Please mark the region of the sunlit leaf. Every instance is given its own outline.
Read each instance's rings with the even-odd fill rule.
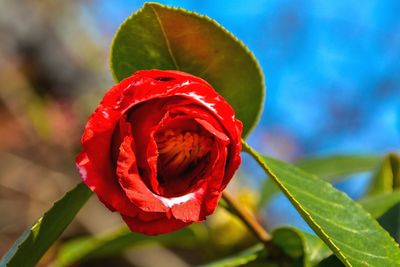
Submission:
[[[327,156],[308,158],[298,161],[295,165],[307,172],[311,173],[332,182],[332,181],[336,181],[343,177],[358,173],[366,172],[370,172],[374,170],[379,164],[382,160],[382,156],[370,155],[330,155],[332,156]]]
[[[368,155],[331,155],[333,156],[328,156],[308,158],[302,160],[295,163],[296,166],[308,172],[316,175],[330,182],[335,182],[354,174],[365,172],[372,172],[382,162],[382,158],[380,156]],[[260,196],[259,207],[263,207],[267,203],[280,191],[272,179],[266,179],[263,184]]]
[[[314,235],[292,227],[281,227],[273,230],[273,242],[283,249],[290,256],[295,259],[301,259],[297,262],[303,266],[326,266],[342,266],[341,262],[331,258],[337,258],[334,256],[330,256],[332,252],[323,242],[321,239]],[[367,210],[375,218],[377,218],[394,206],[400,202],[400,192],[395,192],[393,193],[376,196],[365,199],[360,203],[366,211]],[[389,220],[384,221],[389,224],[393,224],[393,222],[398,222],[398,220]]]
[[[371,196],[364,198],[358,202],[363,206],[363,208],[366,210],[375,218],[379,218],[381,216],[386,212],[397,204],[400,203],[400,191],[394,191],[394,192],[382,194],[380,195]]]
[[[35,266],[36,264],[44,254],[70,223],[80,209],[86,202],[92,194],[92,193],[85,184],[81,183],[54,204],[52,208],[47,211],[33,226],[25,231],[1,260],[0,266],[20,267],[24,266]]]
[[[392,153],[387,155],[384,159],[374,176],[369,186],[368,195],[375,195],[384,193],[388,193],[392,192],[395,188],[400,188],[400,156]]]
[[[264,169],[275,181],[281,190],[291,202],[304,219],[316,233],[330,248],[341,261],[347,266],[400,266],[400,250],[397,244],[389,235],[367,212],[362,209],[360,205],[351,200],[348,196],[334,188],[331,184],[290,164],[274,159],[267,157],[261,157],[244,142],[243,143],[245,150],[254,156]]]
[[[256,123],[261,111],[264,97],[264,89],[263,80],[259,66],[255,58],[241,42],[213,20],[205,16],[179,9],[169,7],[155,3],[146,3],[140,10],[130,16],[121,26],[115,36],[111,52],[111,67],[115,78],[119,81],[142,69],[158,69],[181,70],[203,78],[213,86],[234,108],[237,116],[244,124],[244,135],[248,134],[250,130]]]
[[[91,236],[78,238],[67,242],[61,246],[53,266],[57,267],[70,266],[76,263],[92,259],[116,254],[131,248],[145,244],[157,242],[169,247],[192,248],[198,245],[197,239],[194,235],[202,229],[196,229],[198,225],[194,225],[189,228],[186,228],[174,233],[153,237],[148,237],[138,234],[134,234],[125,227],[97,236]],[[332,253],[330,249],[317,237],[313,235],[291,227],[276,228],[273,232],[273,239],[275,244],[280,247],[289,255],[298,262],[305,266],[314,266],[320,261]],[[400,201],[400,192],[376,196],[362,200],[361,205],[373,215],[379,217],[391,207]],[[265,257],[265,253],[262,246],[259,245],[244,252],[207,265],[205,266],[239,266],[245,263],[249,263]],[[175,241],[179,239],[179,243]]]
[[[392,205],[378,220],[381,225],[395,238],[397,242],[400,242],[400,202],[398,198],[400,187],[400,156],[396,154],[392,153],[386,156],[374,175],[370,184],[367,195],[371,198],[375,197],[376,198],[383,197],[379,194],[389,195],[391,197],[386,197],[385,201],[381,200],[387,207],[390,203]],[[372,203],[372,205],[377,205],[377,203]]]
[[[331,250],[316,236],[292,227],[282,227],[274,230],[272,234],[272,241],[275,245],[283,250],[292,260],[291,265],[309,267],[314,266],[323,259],[332,254]],[[272,261],[271,259],[267,259],[267,253],[262,245],[260,244],[234,255],[202,266],[213,267],[223,267],[246,266],[255,261],[267,263]]]

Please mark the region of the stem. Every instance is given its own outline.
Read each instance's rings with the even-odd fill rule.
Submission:
[[[242,205],[240,205],[228,191],[223,191],[222,197],[228,205],[231,212],[235,214],[248,228],[264,246],[270,255],[273,259],[278,261],[279,266],[288,266],[288,263],[291,262],[290,258],[278,247],[273,243],[270,234],[264,229],[250,212]]]
[[[262,227],[251,213],[244,206],[239,204],[229,192],[225,191],[224,191],[222,195],[222,197],[227,203],[232,210],[242,221],[257,238],[260,242],[265,243],[271,240],[271,237],[267,231]]]
[[[235,200],[233,196],[228,192],[224,190],[222,197],[229,206],[230,211],[236,215],[247,227],[264,246],[274,260],[277,260],[279,266],[290,266],[292,261],[290,257],[280,248],[275,245],[272,241],[271,235],[264,229],[249,210]],[[251,155],[258,163],[262,163],[256,152],[242,139],[243,151]],[[269,173],[269,169],[265,171]]]

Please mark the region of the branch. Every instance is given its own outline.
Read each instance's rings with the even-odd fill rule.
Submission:
[[[222,197],[228,205],[231,212],[235,214],[247,227],[255,236],[265,247],[270,254],[273,259],[278,260],[280,266],[288,266],[287,264],[291,261],[289,257],[278,247],[272,242],[271,236],[259,223],[249,210],[235,200],[233,196],[227,191],[223,191]]]

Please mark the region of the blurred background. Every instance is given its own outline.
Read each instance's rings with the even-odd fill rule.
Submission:
[[[263,69],[267,86],[265,107],[259,124],[248,140],[258,151],[289,161],[293,161],[310,156],[333,154],[383,154],[400,149],[400,2],[395,0],[357,1],[332,0],[328,1],[289,1],[261,0],[246,2],[236,0],[220,1],[158,1],[187,9],[212,17],[244,42],[257,57]],[[0,255],[4,254],[24,229],[49,208],[51,204],[80,180],[74,165],[74,157],[79,150],[79,140],[87,118],[97,105],[106,90],[114,83],[109,70],[109,50],[113,35],[123,20],[142,5],[144,1],[114,1],[98,0],[55,1],[1,0],[0,5],[0,212]],[[202,257],[199,253],[172,251],[159,246],[133,250],[121,257],[111,258],[95,263],[86,263],[80,266],[117,266],[156,266],[155,260],[175,262],[175,266],[188,266]],[[86,234],[95,234],[118,226],[122,222],[117,215],[112,215],[93,197],[80,213],[61,241]],[[232,190],[252,208],[258,196],[255,189],[266,176],[246,157]],[[281,224],[294,224],[307,228],[291,208],[283,196],[276,196],[260,215],[269,229]],[[360,175],[336,186],[355,198],[361,196],[370,175]],[[223,223],[232,219],[221,212],[206,223],[213,229],[227,226]],[[253,241],[239,223],[234,223],[232,232],[239,233],[237,239],[244,238],[248,244]],[[45,267],[57,251],[55,247],[41,263]],[[217,247],[226,246],[224,236],[214,241]],[[151,257],[156,249],[159,257]]]

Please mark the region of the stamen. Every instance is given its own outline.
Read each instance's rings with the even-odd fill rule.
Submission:
[[[158,163],[160,168],[165,172],[179,174],[186,170],[190,164],[194,163],[195,164],[209,153],[212,147],[212,138],[193,131],[179,132],[175,132],[171,130],[167,130],[155,136],[158,148],[159,156]]]

